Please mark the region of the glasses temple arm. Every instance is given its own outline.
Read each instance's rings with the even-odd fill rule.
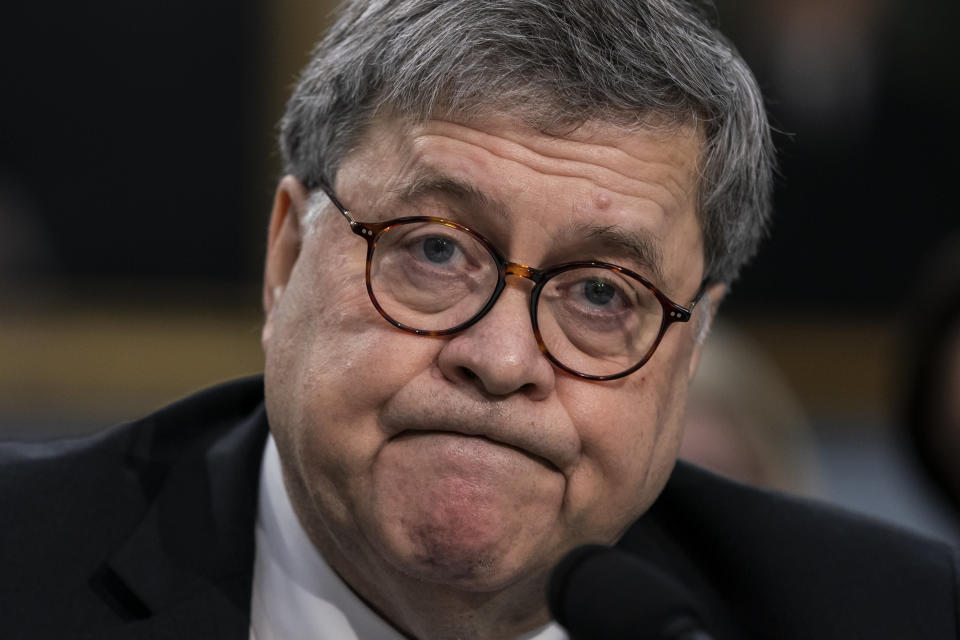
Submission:
[[[322,178],[319,182],[319,186],[325,193],[330,200],[339,211],[353,227],[354,221],[350,214],[348,209],[342,204],[329,186]]]
[[[693,311],[705,294],[708,287],[712,285],[713,281],[708,278],[702,279],[702,281],[694,297],[688,306],[688,311]]]

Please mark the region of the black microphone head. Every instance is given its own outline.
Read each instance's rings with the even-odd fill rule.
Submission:
[[[708,637],[702,630],[703,617],[694,598],[683,585],[662,570],[639,557],[613,548],[597,545],[586,545],[573,550],[553,569],[548,590],[548,604],[554,619],[568,630],[573,638],[652,640],[678,639],[688,637]]]

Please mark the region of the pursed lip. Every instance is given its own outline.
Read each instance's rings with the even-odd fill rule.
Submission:
[[[579,454],[580,443],[575,430],[566,415],[553,416],[542,413],[531,419],[503,404],[466,403],[447,398],[432,397],[427,401],[409,396],[402,399],[396,398],[384,408],[380,415],[381,425],[388,439],[444,433],[483,438],[499,445],[512,448],[543,464],[549,469],[563,473],[573,467]]]
[[[452,435],[469,438],[484,440],[506,448],[514,450],[528,457],[541,464],[549,470],[559,472],[559,469],[551,460],[529,450],[510,443],[474,433],[466,433],[460,430],[427,428],[422,429],[405,429],[394,435],[389,438],[392,441],[401,440],[405,438],[414,438],[423,436],[438,435]]]

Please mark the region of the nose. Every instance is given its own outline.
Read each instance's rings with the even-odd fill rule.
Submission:
[[[543,399],[553,393],[557,372],[541,351],[534,335],[529,313],[529,287],[521,278],[507,279],[507,284],[493,308],[474,325],[448,340],[438,356],[439,368],[446,378],[460,384],[472,384],[478,386],[484,393],[495,396],[505,396],[521,393],[535,400]],[[530,277],[525,274],[513,273],[522,277]]]

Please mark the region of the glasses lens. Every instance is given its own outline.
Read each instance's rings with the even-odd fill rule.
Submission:
[[[583,374],[599,376],[615,375],[631,368],[646,358],[659,333],[663,318],[662,306],[654,293],[638,280],[612,269],[592,267],[582,267],[561,271],[545,283],[537,304],[537,322],[544,345],[553,357],[566,366]]]
[[[437,222],[414,222],[398,224],[383,232],[377,242],[371,263],[370,283],[374,298],[386,315],[409,328],[425,331],[446,331],[472,319],[492,297],[498,282],[498,267],[494,258],[483,244],[468,232]]]

